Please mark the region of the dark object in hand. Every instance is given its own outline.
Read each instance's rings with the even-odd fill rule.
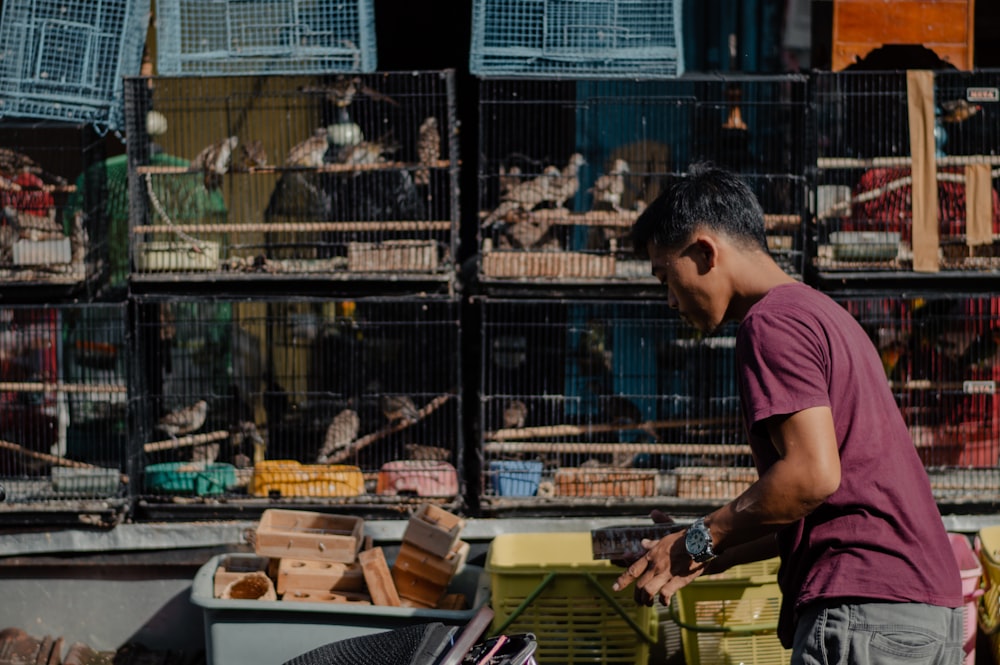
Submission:
[[[617,565],[626,566],[633,562],[646,553],[641,544],[642,539],[658,540],[669,534],[683,529],[684,525],[673,523],[660,523],[647,525],[606,527],[591,530],[592,550],[594,559],[605,559],[610,560]]]

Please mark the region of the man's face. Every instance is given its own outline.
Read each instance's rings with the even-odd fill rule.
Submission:
[[[668,305],[677,311],[685,321],[703,333],[710,334],[722,324],[724,309],[718,312],[719,307],[714,303],[709,274],[712,264],[710,256],[712,249],[696,239],[677,248],[664,248],[650,242],[647,247],[652,273],[666,288]]]

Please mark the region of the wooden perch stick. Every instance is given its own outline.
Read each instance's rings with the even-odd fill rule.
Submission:
[[[657,443],[639,444],[611,443],[561,443],[539,442],[496,442],[484,444],[484,452],[495,454],[541,453],[546,454],[638,454],[643,453],[681,455],[747,455],[751,452],[748,445],[738,444],[677,444]]]
[[[579,436],[602,432],[611,432],[627,430],[671,429],[689,427],[706,427],[732,424],[733,420],[722,418],[711,418],[707,419],[695,419],[656,421],[648,421],[641,423],[617,424],[598,424],[586,426],[570,425],[559,425],[504,429],[485,433],[485,439],[499,441],[517,439],[542,438],[562,436]]]
[[[35,451],[26,448],[18,444],[10,442],[4,440],[0,440],[0,448],[8,449],[22,455],[50,463],[56,466],[84,469],[100,469],[105,468],[95,465]],[[121,475],[122,482],[128,482],[128,476],[124,474]]]
[[[144,444],[144,451],[148,453],[182,447],[187,447],[200,445],[229,438],[230,432],[223,430],[213,432],[190,435],[172,439],[153,442]]]
[[[410,427],[421,421],[440,407],[452,397],[448,394],[437,396],[417,411],[417,417],[414,421],[404,420],[398,421],[358,439],[341,451],[330,457],[328,464],[337,464],[343,462],[356,452],[382,438]]]
[[[361,171],[395,170],[418,166],[414,164],[409,164],[402,162],[377,162],[364,164],[343,164],[331,163],[316,167],[303,167],[270,165],[251,167],[244,169],[232,169],[229,173],[252,173],[256,174],[290,172],[322,172],[327,173],[338,172],[349,173]],[[137,173],[144,175],[175,175],[189,173],[200,173],[201,169],[193,169],[183,166],[146,166],[137,166]],[[449,168],[452,164],[447,160],[439,160],[426,166],[432,168]],[[424,169],[424,164],[419,166]]]

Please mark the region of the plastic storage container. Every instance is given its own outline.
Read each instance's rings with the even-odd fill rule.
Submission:
[[[282,663],[305,652],[335,641],[393,630],[405,626],[438,621],[450,625],[465,625],[489,599],[489,578],[480,566],[467,565],[452,580],[448,593],[464,593],[471,610],[439,610],[324,602],[278,600],[274,601],[219,599],[214,597],[214,574],[223,556],[232,561],[238,559],[241,555],[228,554],[214,556],[198,570],[192,583],[191,602],[203,609],[207,665],[245,665],[249,663]],[[253,555],[242,555],[252,560],[257,558]]]
[[[147,491],[182,494],[194,494],[200,496],[221,494],[234,487],[237,483],[235,469],[231,464],[217,463],[201,465],[195,463],[173,462],[149,465],[145,469],[145,486]]]
[[[532,632],[538,637],[538,662],[571,665],[576,663],[633,664],[645,665],[648,661],[651,644],[656,642],[658,627],[655,608],[636,605],[631,588],[615,593],[610,589],[622,570],[608,561],[592,559],[590,532],[500,534],[490,543],[486,566],[491,578],[491,605],[495,613],[492,633]]]
[[[982,575],[982,568],[969,540],[964,534],[950,533],[949,537],[961,573],[963,588],[963,597],[965,601],[965,618],[964,649],[966,654],[965,665],[975,665],[975,651],[977,636],[977,602],[979,597],[983,595],[983,591],[980,587],[980,582]]]
[[[523,461],[515,460],[495,460],[490,462],[489,467],[492,487],[499,496],[534,496],[537,492],[540,483],[543,463],[539,461],[527,460]]]
[[[359,467],[348,465],[304,465],[295,460],[265,460],[255,465],[250,484],[250,494],[255,496],[310,497],[329,497],[356,496],[364,493],[364,477]]]
[[[704,665],[728,665],[732,663],[753,663],[757,665],[784,665],[790,662],[791,652],[782,647],[776,633],[781,597],[776,574],[781,561],[777,557],[763,561],[734,567],[724,573],[702,576],[676,593],[671,608],[676,623],[680,626],[682,643],[686,662]]]

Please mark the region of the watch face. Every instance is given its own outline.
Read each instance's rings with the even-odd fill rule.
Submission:
[[[706,549],[708,538],[707,530],[699,524],[691,527],[686,534],[685,540],[686,548],[690,554],[694,555],[703,553]]]

